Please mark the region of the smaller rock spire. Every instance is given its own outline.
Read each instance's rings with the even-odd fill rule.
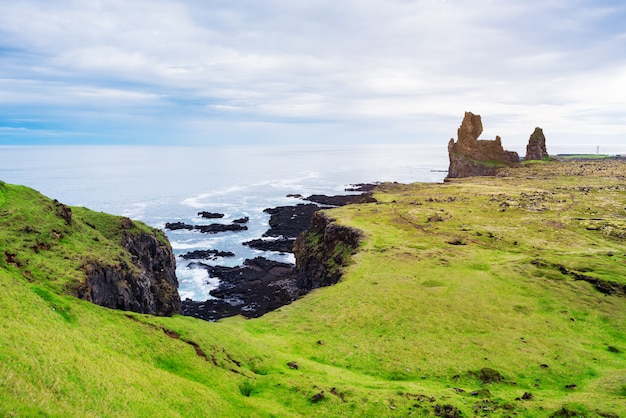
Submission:
[[[531,135],[526,149],[526,155],[524,159],[525,161],[532,160],[541,160],[546,159],[549,155],[546,149],[546,141],[545,137],[541,128],[536,127],[534,131]]]

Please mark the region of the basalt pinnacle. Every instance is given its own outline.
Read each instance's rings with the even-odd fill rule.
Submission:
[[[528,142],[526,150],[526,155],[524,159],[525,161],[532,160],[543,160],[550,156],[549,155],[546,148],[546,139],[541,128],[537,127],[531,135]]]
[[[500,137],[496,136],[495,140],[480,140],[478,139],[481,134],[483,129],[480,115],[475,115],[470,112],[465,112],[465,116],[457,132],[458,140],[451,139],[448,146],[450,164],[447,178],[454,178],[476,176],[486,176],[495,175],[499,168],[514,164],[519,163],[519,155],[515,152],[503,150]]]

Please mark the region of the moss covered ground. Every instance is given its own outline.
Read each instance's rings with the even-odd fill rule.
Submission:
[[[0,416],[334,416],[533,416],[626,416],[626,164],[616,160],[532,163],[504,171],[500,177],[458,179],[442,184],[382,184],[375,193],[378,203],[348,206],[331,211],[337,222],[363,230],[365,237],[338,284],[314,291],[290,305],[253,320],[237,317],[210,323],[186,317],[163,318],[105,309],[69,296],[84,257],[122,257],[117,241],[120,218],[72,207],[74,223],[69,225],[57,214],[58,205],[29,189],[0,184]]]

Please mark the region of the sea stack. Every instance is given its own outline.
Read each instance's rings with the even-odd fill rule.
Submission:
[[[543,160],[549,157],[546,147],[546,141],[545,137],[541,128],[536,127],[534,131],[531,135],[528,142],[526,150],[526,155],[524,159],[525,161],[532,160]]]
[[[514,164],[519,163],[519,155],[515,152],[503,150],[500,137],[496,136],[495,140],[478,140],[483,130],[481,117],[470,112],[465,112],[465,116],[457,132],[457,139],[456,143],[452,137],[449,142],[448,147],[450,163],[447,178],[455,178],[475,176],[488,176],[495,175],[499,168]]]

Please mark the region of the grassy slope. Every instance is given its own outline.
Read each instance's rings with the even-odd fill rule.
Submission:
[[[626,192],[623,163],[602,161],[604,169],[573,163],[534,164],[515,171],[513,177],[464,179],[441,185],[384,185],[376,196],[382,203],[345,207],[332,211],[341,223],[362,229],[367,237],[339,285],[317,290],[293,304],[255,320],[236,318],[210,323],[183,317],[161,318],[111,311],[62,295],[56,280],[49,280],[57,263],[63,277],[73,277],[75,267],[62,256],[38,271],[31,266],[42,260],[24,250],[32,278],[24,274],[27,267],[0,262],[0,413],[90,416],[204,416],[379,416],[434,415],[439,404],[457,407],[464,415],[519,416],[547,416],[563,407],[586,416],[626,415],[626,296],[600,294],[592,285],[562,273],[560,267],[606,281],[626,283]],[[26,190],[6,186],[0,194],[0,246],[14,246],[15,237],[7,240],[7,213]],[[115,218],[73,208],[80,218],[98,227],[78,231],[99,232],[104,224],[117,225]],[[477,372],[484,368],[497,370],[505,381],[483,384]],[[107,231],[92,249],[95,255],[114,250],[107,238],[115,235]],[[526,392],[533,394],[533,400],[515,400]],[[36,217],[37,202],[25,216]],[[323,391],[324,398],[316,403],[310,399]],[[68,248],[83,248],[69,240]],[[553,172],[564,174],[555,180]],[[296,361],[298,369],[287,366]]]

